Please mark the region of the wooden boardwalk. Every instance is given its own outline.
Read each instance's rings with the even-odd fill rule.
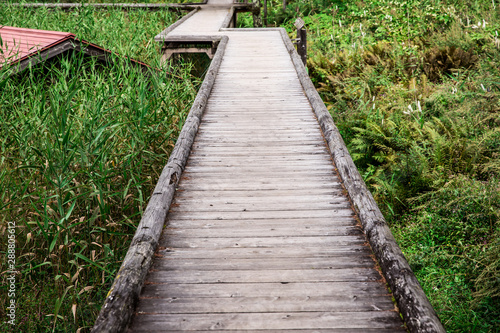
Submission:
[[[284,29],[228,29],[236,11],[248,10],[248,6],[235,8],[230,0],[208,0],[206,5],[193,11],[159,34],[155,39],[163,43],[165,57],[177,52],[207,52],[213,59],[167,164],[163,170],[119,271],[92,330],[93,333],[142,332],[395,332],[444,333],[444,329],[395,240],[383,216],[356,168],[329,113],[310,80]],[[389,294],[386,281],[394,294]]]
[[[154,263],[146,279],[129,332],[232,331],[258,332],[406,332],[381,276],[337,174],[319,126],[279,31],[218,31],[228,12],[228,8],[200,10],[167,36],[229,34],[229,40],[189,158],[170,209]]]

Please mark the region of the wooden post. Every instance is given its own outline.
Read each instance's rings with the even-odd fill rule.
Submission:
[[[237,26],[237,11],[235,10],[233,15],[232,20],[231,26],[232,28],[236,28]]]
[[[261,5],[260,0],[252,0],[252,13],[254,25],[254,27],[262,27],[262,20],[260,11],[261,7]]]
[[[267,27],[267,0],[264,0],[264,27]]]
[[[305,67],[307,63],[307,35],[304,22],[301,18],[297,18],[297,19],[294,24],[296,26],[297,30],[297,51],[301,58],[304,65]]]
[[[283,11],[286,11],[287,1],[285,0],[283,0]]]

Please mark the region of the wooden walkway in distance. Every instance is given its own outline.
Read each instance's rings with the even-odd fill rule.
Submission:
[[[320,129],[279,31],[217,31],[228,10],[223,8],[201,10],[172,31],[172,35],[226,34],[229,39],[195,142],[175,195],[153,265],[146,280],[128,332],[156,332],[209,331],[232,332],[406,332],[373,258],[349,201],[342,187]]]

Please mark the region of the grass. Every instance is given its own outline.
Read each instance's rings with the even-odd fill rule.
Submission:
[[[186,4],[193,3],[200,3],[204,0],[171,0],[167,1],[157,0],[140,0],[134,1],[126,0],[87,0],[82,3],[186,3]],[[23,3],[21,2],[28,3],[81,3],[83,2],[80,0],[44,0],[46,1],[38,0],[21,0],[17,1],[10,1],[12,2]]]
[[[497,65],[500,60],[498,32],[500,28],[500,4],[495,1],[432,0],[370,0],[349,2],[316,0],[290,1],[286,11],[281,10],[281,1],[269,1],[269,25],[284,25],[295,38],[293,23],[298,15],[303,17],[308,30],[309,73],[339,128],[357,166],[375,197],[410,264],[444,324],[449,332],[498,332],[500,328],[500,258],[499,254],[500,222],[500,71]],[[240,26],[251,26],[251,17],[247,14],[240,19]]]
[[[500,322],[500,226],[500,104],[499,5],[496,1],[432,0],[377,0],[350,2],[320,0],[290,1],[286,11],[281,10],[281,1],[269,1],[269,25],[284,25],[292,35],[294,18],[300,13],[308,26],[309,72],[342,134],[359,169],[385,215],[399,243],[446,328],[451,332],[499,332]],[[187,69],[180,68],[176,74],[184,79],[169,78],[164,71],[145,76],[119,61],[107,68],[75,54],[64,57],[60,63],[29,69],[21,75],[8,77],[0,70],[0,232],[5,235],[8,221],[16,221],[17,269],[22,273],[17,276],[18,325],[14,331],[89,331],[123,257],[154,183],[170,152],[196,90]],[[0,7],[0,24],[74,32],[78,37],[159,67],[157,46],[151,38],[176,19],[170,12],[156,12],[82,9],[66,12],[55,10],[13,8],[3,3]],[[0,316],[4,317],[6,305],[6,263],[1,260]],[[241,15],[240,25],[250,25],[250,15]],[[2,238],[0,251],[6,252],[7,241]],[[12,331],[4,322],[0,331]]]
[[[8,76],[5,68],[0,71],[0,235],[6,235],[7,222],[16,222],[16,269],[20,272],[16,277],[16,326],[12,327],[2,320],[0,332],[89,332],[122,260],[154,186],[173,146],[196,93],[199,80],[191,77],[189,65],[163,69],[159,62],[159,50],[152,37],[178,18],[173,13],[165,11],[101,11],[86,8],[65,12],[59,10],[29,9],[0,4],[0,24],[31,28],[66,31],[111,50],[146,62],[160,69],[146,75],[128,64],[122,57],[115,57],[113,65],[104,65],[75,53],[66,54],[58,60],[31,68],[15,76]],[[7,261],[0,260],[0,318],[6,318],[7,296]],[[4,257],[8,238],[1,236],[0,251]],[[167,71],[174,71],[174,76],[168,75]]]

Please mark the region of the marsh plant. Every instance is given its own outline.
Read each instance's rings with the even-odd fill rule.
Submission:
[[[0,24],[74,32],[77,36],[119,53],[105,64],[76,52],[67,53],[52,61],[31,67],[13,76],[6,65],[0,71],[0,226],[2,257],[6,250],[7,242],[3,236],[10,220],[16,223],[17,304],[16,327],[0,322],[0,332],[89,332],[119,267],[157,179],[167,161],[196,93],[199,79],[191,77],[189,64],[164,68],[159,62],[160,53],[152,37],[177,18],[167,11],[150,12],[136,11],[98,11],[88,8],[72,11],[21,9],[2,4],[0,8]],[[7,275],[1,274],[0,317],[5,318]],[[145,72],[131,65],[125,55],[151,63],[151,68]],[[0,272],[6,272],[5,261],[0,259]]]

